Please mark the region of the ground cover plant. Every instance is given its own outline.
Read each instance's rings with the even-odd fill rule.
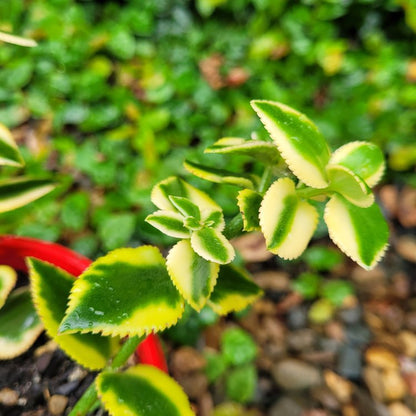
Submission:
[[[270,134],[270,141],[223,138],[206,150],[212,153],[246,154],[263,162],[265,166],[261,177],[222,170],[186,161],[185,166],[193,173],[211,181],[230,183],[242,188],[237,197],[240,213],[226,225],[221,207],[205,193],[177,177],[168,177],[153,188],[151,200],[159,209],[145,220],[167,235],[181,240],[171,248],[166,261],[156,246],[117,249],[94,261],[76,281],[65,271],[49,263],[33,258],[28,259],[33,301],[46,331],[67,354],[84,366],[93,370],[103,370],[74,408],[70,414],[83,415],[95,408],[98,397],[105,408],[113,415],[128,413],[136,415],[179,414],[192,414],[188,400],[179,386],[162,371],[154,367],[142,364],[117,372],[145,335],[163,330],[175,324],[183,314],[185,302],[198,312],[207,304],[220,315],[242,310],[263,293],[243,269],[231,264],[236,254],[228,239],[244,231],[262,230],[269,251],[287,259],[299,257],[305,249],[315,230],[318,220],[317,204],[326,204],[324,216],[331,238],[350,257],[364,268],[372,269],[384,253],[388,240],[388,228],[370,188],[380,180],[384,170],[383,154],[375,145],[364,142],[351,142],[331,154],[326,142],[314,123],[304,115],[281,103],[256,100],[251,104]],[[238,380],[254,372],[252,366],[234,369],[227,381],[228,394],[233,397],[238,394]],[[281,157],[287,166],[286,176],[275,179],[275,166],[282,177]],[[241,399],[249,400],[253,386],[248,386]],[[228,339],[234,335],[225,335],[224,346],[227,352]],[[120,339],[127,336],[128,340],[121,346]],[[232,364],[245,364],[236,360]]]

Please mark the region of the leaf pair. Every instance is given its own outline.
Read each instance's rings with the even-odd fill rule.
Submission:
[[[230,263],[234,257],[234,249],[221,232],[225,224],[221,208],[207,195],[177,177],[171,177],[157,184],[152,191],[152,201],[160,210],[148,216],[146,221],[166,234],[173,237],[182,238],[170,251],[167,260],[167,269],[173,282],[183,297],[194,309],[199,310],[205,305],[215,286],[219,271],[220,265]]]
[[[272,184],[264,196],[259,212],[259,221],[269,249],[276,254],[289,259],[297,257],[304,251],[316,227],[318,216],[317,209],[309,202],[316,194],[330,196],[330,200],[326,207],[324,218],[331,238],[344,252],[364,268],[371,269],[379,260],[387,247],[388,233],[387,225],[370,189],[380,180],[384,170],[384,158],[378,147],[370,143],[360,142],[353,142],[341,147],[331,155],[327,145],[318,129],[306,116],[283,104],[266,101],[253,101],[252,105],[265,126],[289,167],[304,185],[296,189],[293,181],[288,178],[279,179]]]

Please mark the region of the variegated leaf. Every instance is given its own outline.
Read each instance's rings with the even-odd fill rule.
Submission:
[[[334,195],[327,204],[325,210],[324,217],[331,238],[343,252],[364,268],[368,270],[373,268],[382,257],[387,247],[389,234],[388,227],[379,207],[376,203],[366,208],[359,207],[351,203],[340,195]]]
[[[57,186],[49,180],[43,179],[33,179],[25,177],[20,177],[18,178],[10,179],[0,182],[0,213],[10,211],[21,207],[51,192]]]
[[[267,247],[270,251],[286,259],[294,259],[302,254],[309,242],[317,225],[318,217],[317,210],[309,203],[300,199],[296,194],[294,182],[288,178],[281,178],[273,183],[265,194],[260,208],[259,217],[261,228],[266,241]]]
[[[205,193],[194,187],[178,177],[170,177],[155,185],[152,190],[151,197],[152,202],[160,209],[165,210],[172,210],[176,211],[176,207],[172,203],[169,196],[177,196],[186,198],[198,206],[201,211],[205,210],[212,211],[221,211],[221,207],[207,195]]]
[[[248,189],[244,189],[239,192],[237,198],[237,202],[241,213],[243,217],[244,229],[246,231],[254,231],[260,229],[259,216],[259,211],[263,197],[260,193]]]
[[[194,251],[206,260],[221,264],[226,264],[232,261],[235,255],[234,249],[228,240],[224,236],[224,235],[212,228],[203,228],[203,229],[193,232],[191,238],[191,244]]]
[[[43,330],[43,326],[37,314],[31,298],[29,287],[24,287],[13,292],[8,298],[4,306],[0,311],[0,360],[14,358],[28,350]]]
[[[229,154],[237,154],[251,157],[270,165],[276,165],[281,159],[280,154],[275,144],[258,140],[246,140],[242,138],[228,137],[220,139],[212,145],[206,148],[204,152],[206,153]]]
[[[238,174],[224,169],[220,169],[207,166],[186,160],[184,163],[184,167],[192,174],[206,180],[216,183],[224,183],[239,186],[239,187],[253,189],[255,185],[254,184],[253,179],[251,175],[243,174]]]
[[[220,232],[223,231],[224,227],[225,227],[225,223],[222,211],[205,211],[203,214],[203,218],[202,223],[203,221],[204,226],[215,229],[216,230]]]
[[[174,284],[184,298],[194,309],[198,311],[202,309],[210,295],[216,283],[219,270],[219,264],[208,261],[196,254],[192,248],[189,240],[182,240],[171,249],[167,258],[167,268],[170,276]]]
[[[24,165],[24,162],[16,144],[12,135],[10,131],[4,125],[0,123],[0,165],[4,165],[15,166],[19,167]]]
[[[48,263],[33,258],[28,260],[31,283],[32,296],[38,313],[42,320],[48,335],[59,345],[61,349],[73,359],[88,369],[97,370],[103,368],[119,346],[118,338],[108,337],[101,336],[97,334],[81,334],[59,335],[58,330],[60,323],[64,316],[69,294],[75,280],[73,276],[62,270]]]
[[[308,118],[304,114],[300,113],[288,106],[280,103],[260,100],[255,100],[250,103],[276,144],[282,156],[294,174],[303,182],[309,186],[316,188],[325,188],[328,184],[325,172],[325,167],[330,159],[330,153],[327,144],[315,124]]]
[[[165,234],[172,237],[179,238],[190,238],[190,231],[185,227],[184,223],[184,219],[182,215],[178,213],[173,211],[164,210],[160,210],[146,217],[145,221]]]
[[[8,266],[4,265],[0,265],[0,308],[3,306],[9,294],[15,285],[16,284],[17,276],[15,270]]]
[[[195,416],[191,409],[188,399],[179,384],[165,373],[155,367],[147,365],[136,365],[123,372],[103,372],[97,377],[96,382],[97,390],[105,408],[111,416]]]
[[[363,180],[346,167],[339,165],[327,165],[327,172],[330,183],[329,189],[330,189],[344,196],[347,200],[356,205],[362,207],[368,207],[374,203],[374,196],[371,190]]]
[[[262,295],[262,291],[250,277],[245,270],[232,265],[225,265],[220,267],[220,270],[216,285],[212,294],[209,300],[209,304],[215,312],[221,315],[225,315],[233,311],[240,311],[252,303]]]
[[[172,203],[175,207],[183,216],[187,217],[191,217],[199,221],[201,220],[201,214],[198,206],[191,201],[189,199],[177,196],[170,196],[169,198]]]
[[[370,188],[376,185],[383,175],[385,167],[385,163],[383,154],[379,147],[374,144],[366,142],[354,141],[356,142],[351,142],[337,149],[332,155],[329,163],[344,166],[353,172],[365,181]]]
[[[158,249],[151,246],[142,246],[137,248],[124,248],[115,250],[95,261],[75,282],[71,291],[68,309],[60,327],[61,333],[88,332],[100,332],[106,335],[121,336],[142,335],[155,331],[162,330],[176,323],[182,314],[184,307],[184,301],[174,286],[167,271],[165,261]]]

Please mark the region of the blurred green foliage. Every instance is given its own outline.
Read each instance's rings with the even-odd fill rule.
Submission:
[[[128,242],[147,242],[167,244],[171,241],[142,222],[152,208],[148,195],[153,184],[171,174],[186,174],[181,165],[185,157],[229,168],[230,160],[226,157],[205,158],[200,150],[222,136],[249,136],[254,130],[261,138],[267,135],[249,107],[249,99],[260,98],[284,102],[309,115],[319,126],[334,148],[352,140],[370,140],[380,145],[389,156],[391,169],[403,172],[398,179],[414,182],[416,103],[416,6],[411,0],[303,0],[297,1],[275,0],[127,0],[123,1],[63,0],[9,0],[0,3],[0,29],[35,39],[40,45],[32,50],[2,43],[0,50],[0,121],[13,128],[27,161],[26,173],[38,173],[45,168],[55,171],[63,184],[53,203],[48,199],[4,217],[0,232],[12,232],[61,241],[91,257]],[[198,185],[214,194],[229,216],[236,212],[233,203],[234,190],[200,181]],[[243,157],[234,162],[244,169],[249,161]],[[19,226],[23,212],[27,221]],[[13,173],[13,169],[4,169],[5,174]]]

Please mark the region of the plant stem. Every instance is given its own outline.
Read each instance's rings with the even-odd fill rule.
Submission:
[[[259,186],[258,191],[259,193],[263,194],[267,189],[269,185],[271,177],[272,177],[272,166],[266,166],[266,167],[263,172]]]
[[[224,236],[228,239],[231,239],[239,235],[243,229],[243,219],[241,213],[238,213],[226,226],[223,232]]]
[[[127,360],[135,350],[139,344],[143,339],[143,337],[136,336],[128,338],[121,348],[112,361],[103,371],[108,371],[115,370],[124,365]],[[74,407],[69,414],[69,416],[83,416],[87,415],[96,402],[98,397],[94,381],[91,384],[78,401]]]

